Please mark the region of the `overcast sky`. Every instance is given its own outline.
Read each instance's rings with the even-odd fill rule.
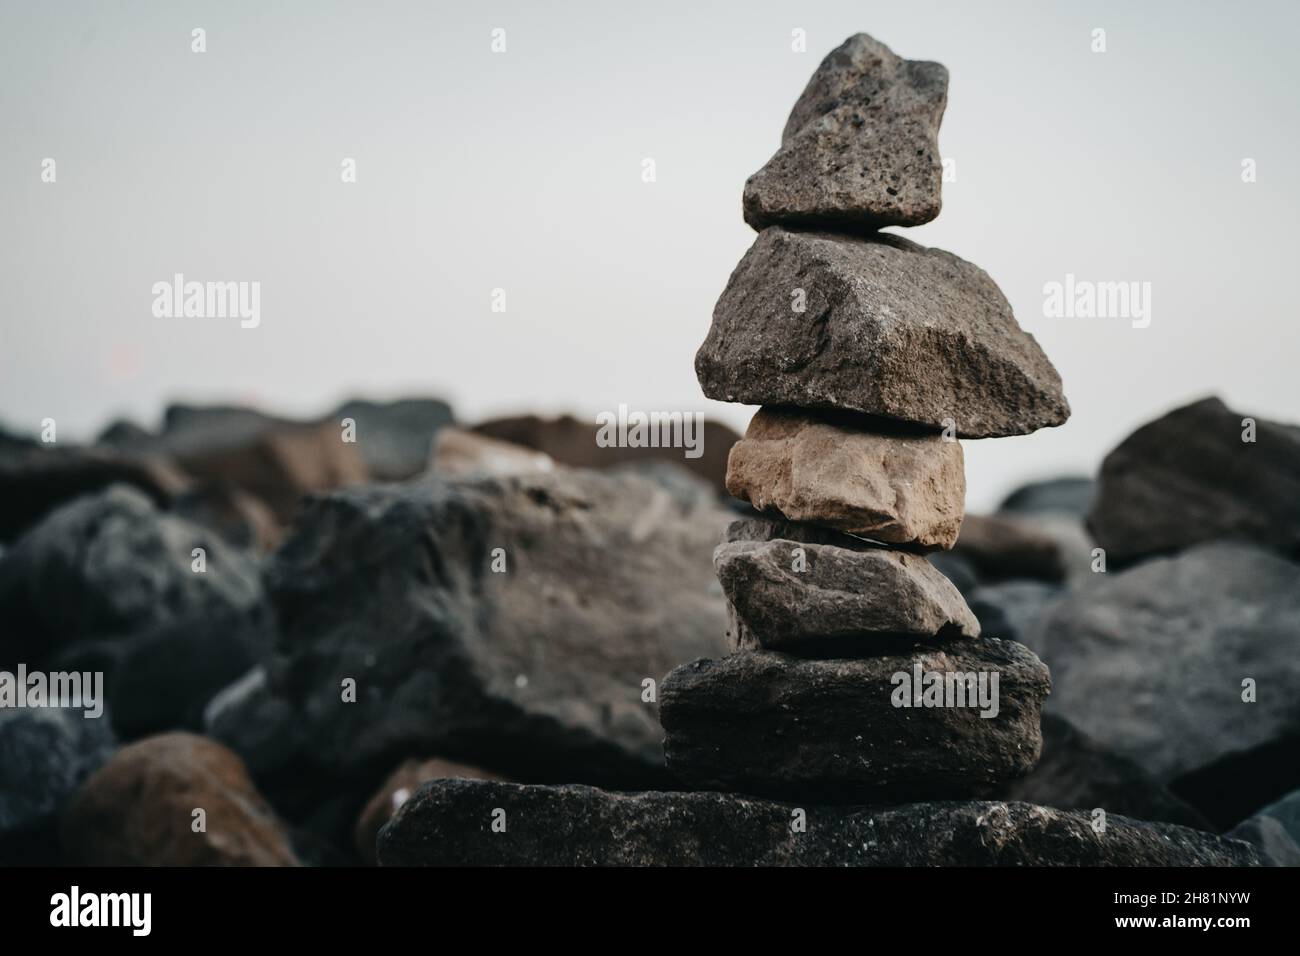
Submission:
[[[853,32],[868,31],[907,58],[940,60],[951,73],[940,151],[957,163],[938,220],[904,234],[972,260],[990,273],[1061,373],[1074,414],[1067,426],[1016,439],[966,442],[969,508],[986,508],[1027,478],[1093,470],[1106,451],[1141,422],[1209,392],[1254,415],[1300,421],[1300,335],[1292,288],[1297,258],[1300,3],[934,3],[798,2],[672,3],[62,3],[0,0],[0,289],[0,422],[26,432],[54,416],[62,438],[86,437],[120,415],[155,424],[166,401],[251,401],[285,413],[320,414],[345,396],[443,395],[465,420],[528,410],[590,417],[624,403],[643,410],[699,409],[742,430],[752,410],[703,400],[691,365],[727,277],[754,237],[741,218],[741,185],[775,150],[787,113],[822,56]],[[179,272],[191,279],[261,282],[261,322],[154,317],[152,285]],[[1043,285],[1070,275],[1086,280],[1151,282],[1151,320],[1045,318]],[[207,53],[191,53],[192,28],[206,30]],[[344,158],[356,158],[357,182],[340,182]],[[506,53],[491,53],[492,29],[505,29]],[[807,53],[790,50],[794,29],[806,30]],[[506,312],[492,312],[492,289],[506,289]],[[42,183],[43,159],[56,160],[56,182]],[[654,158],[657,182],[642,182],[643,159]],[[1257,182],[1241,181],[1245,158],[1256,160]],[[1094,29],[1106,30],[1106,52],[1092,53]]]

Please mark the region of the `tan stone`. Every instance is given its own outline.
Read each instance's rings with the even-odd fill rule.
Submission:
[[[764,407],[755,414],[744,439],[732,448],[728,463],[727,490],[734,496],[750,502],[755,508],[796,521],[808,521],[896,546],[923,551],[950,549],[958,537],[964,511],[965,481],[961,446],[938,435],[884,434],[843,426],[802,411]]]
[[[435,438],[429,470],[444,476],[501,476],[552,471],[556,464],[549,455],[525,446],[445,425]]]

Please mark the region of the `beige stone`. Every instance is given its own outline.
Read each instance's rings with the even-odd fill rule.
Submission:
[[[965,481],[961,446],[938,435],[885,434],[839,425],[803,411],[764,407],[753,417],[744,439],[732,448],[728,464],[727,491],[764,512],[779,514],[790,520],[811,522],[897,546],[922,551],[951,549],[958,536],[964,511]]]

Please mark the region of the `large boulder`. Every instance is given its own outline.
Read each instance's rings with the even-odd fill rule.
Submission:
[[[82,866],[284,866],[298,863],[285,830],[252,784],[239,757],[210,739],[183,732],[152,737],[124,748],[87,779],[68,807],[61,829],[62,844],[69,861]]]
[[[128,486],[113,486],[97,495],[79,498],[55,511],[25,535],[0,560],[0,615],[6,630],[0,637],[0,662],[35,664],[73,641],[95,638],[129,638],[167,625],[250,611],[263,600],[258,565],[242,551],[229,545],[216,533],[157,510],[146,495]],[[202,548],[205,571],[196,571],[195,549]]]
[[[797,410],[764,407],[755,414],[743,439],[729,452],[727,491],[763,512],[773,512],[790,520],[812,522],[901,547],[925,551],[951,548],[958,538],[964,513],[965,481],[961,444],[933,435],[898,435],[869,431]]]
[[[758,230],[774,223],[820,226],[845,231],[867,231],[890,225],[917,225],[935,219],[941,208],[942,165],[937,139],[947,97],[948,71],[939,63],[904,60],[867,34],[855,34],[824,58],[789,116],[778,152],[744,184],[745,220]]]
[[[1252,442],[1247,417],[1226,407],[1219,398],[1207,398],[1176,410],[1136,430],[1107,456],[1101,468],[1097,497],[1088,518],[1089,527],[1110,561],[1118,564],[1155,554],[1177,551],[1205,541],[1230,538],[1252,542],[1290,556],[1300,556],[1300,427],[1254,419]]]
[[[1115,815],[1099,833],[1087,813],[1063,811],[1014,802],[956,802],[922,803],[886,808],[792,805],[715,792],[612,793],[583,786],[534,786],[470,780],[439,780],[426,785],[405,802],[379,836],[379,862],[391,866],[647,866],[1255,866],[1264,862],[1253,845],[1169,824],[1136,822]]]
[[[1011,782],[997,792],[1000,798],[1068,810],[1094,811],[1101,808],[1108,817],[1116,814],[1137,820],[1172,823],[1212,831],[1212,825],[1203,815],[1173,794],[1137,764],[1106,749],[1059,716],[1047,712],[1042,719],[1043,748],[1039,762],[1027,776]]]
[[[664,680],[661,711],[668,765],[678,779],[695,789],[722,789],[817,802],[884,802],[976,796],[1032,770],[1040,752],[1039,712],[1052,684],[1046,667],[1023,646],[993,639],[976,639],[858,659],[800,659],[773,652],[742,651],[720,660],[700,660],[680,666]]]
[[[1300,784],[1300,712],[1294,692],[1300,685],[1300,566],[1263,549],[1228,542],[1196,546],[1176,557],[1152,559],[1128,570],[1099,574],[1088,588],[1068,593],[1025,638],[1050,667],[1055,680],[1051,707],[1101,744],[1133,760],[1223,827]]]
[[[709,334],[695,357],[695,369],[705,395],[723,401],[864,413],[971,438],[1024,434],[1063,423],[1070,415],[1058,375],[1032,336],[1021,330],[1005,297],[983,270],[945,251],[927,248],[890,234],[856,237],[814,232],[794,232],[775,226],[764,230],[737,266],[715,308]]]
[[[634,786],[664,779],[657,710],[646,687],[681,660],[726,650],[724,603],[713,579],[710,552],[729,516],[720,506],[685,503],[654,482],[628,475],[559,469],[549,474],[360,488],[312,499],[266,575],[280,630],[278,649],[264,671],[209,705],[209,728],[248,759],[256,776],[310,792],[319,778],[355,783],[367,797],[396,762],[421,752],[473,760],[520,779],[615,781]]]
[[[1255,844],[1269,861],[1278,866],[1300,866],[1300,790],[1296,790],[1272,804],[1263,808],[1228,832],[1226,836]]]

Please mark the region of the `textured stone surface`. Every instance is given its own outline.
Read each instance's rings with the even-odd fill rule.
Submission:
[[[771,227],[762,232],[736,268],[714,311],[712,325],[694,363],[704,394],[722,401],[860,412],[938,430],[951,420],[958,436],[974,438],[1021,434],[1064,423],[1070,413],[1058,375],[1031,335],[1020,329],[1004,296],[983,270],[949,253],[886,234],[857,238]],[[792,310],[800,288],[806,299],[803,313]]]
[[[714,552],[714,566],[732,610],[731,634],[739,647],[762,647],[799,654],[832,652],[839,657],[899,649],[882,638],[900,637],[947,638],[979,636],[979,623],[955,587],[921,556],[867,546],[857,550],[778,539],[764,542],[735,541],[721,544]]]
[[[967,515],[962,525],[954,550],[969,561],[983,580],[993,581],[1011,578],[1025,578],[1056,582],[1062,581],[1067,574],[1059,542],[1030,522],[1010,515]]]
[[[102,866],[272,866],[293,865],[297,862],[281,824],[253,786],[239,757],[210,739],[183,733],[152,737],[121,749],[86,781],[70,804],[61,828],[62,844],[70,860],[79,865]],[[206,811],[206,832],[194,832],[194,809]]]
[[[433,780],[454,779],[503,780],[502,777],[477,767],[436,758],[426,760],[412,759],[406,761],[391,774],[361,812],[354,833],[354,840],[357,851],[365,862],[371,865],[376,863],[376,838],[381,828],[421,785]]]
[[[1300,866],[1300,790],[1296,790],[1272,804],[1260,810],[1228,832],[1226,836],[1255,844],[1274,866]]]
[[[264,597],[257,565],[242,551],[227,545],[218,534],[157,510],[143,493],[125,486],[114,486],[97,495],[79,498],[55,511],[20,539],[0,560],[0,618],[6,625],[0,633],[0,662],[38,662],[65,645],[80,639],[134,636],[168,624],[249,610]],[[194,572],[194,548],[206,550],[206,572]]]
[[[774,223],[817,225],[844,231],[870,230],[889,225],[917,225],[935,219],[941,208],[942,165],[937,139],[947,97],[948,72],[940,63],[903,60],[882,43],[865,34],[855,34],[824,58],[791,112],[777,154],[744,184],[744,219],[758,230]]]
[[[1050,688],[1050,677],[1042,662],[1020,645],[989,639],[955,642],[940,649],[917,647],[913,652],[853,660],[804,660],[776,653],[743,651],[720,660],[701,660],[680,666],[663,681],[660,710],[669,769],[692,788],[730,790],[822,802],[864,802],[978,796],[1000,782],[1026,774],[1038,759],[1041,742],[1039,720],[1042,703]],[[925,672],[998,674],[997,714],[985,718],[976,702],[972,706],[894,707],[896,672],[913,676],[916,664]]]
[[[110,757],[115,743],[107,715],[88,720],[83,711],[59,708],[29,709],[4,708],[0,710],[0,862],[53,862],[57,860],[56,839],[52,839],[57,816],[84,779]]]
[[[809,521],[902,547],[924,550],[950,549],[957,540],[964,510],[965,480],[961,445],[934,435],[895,435],[875,433],[833,422],[799,410],[763,407],[754,415],[743,440],[733,446],[728,460],[727,491],[762,511],[773,511],[793,521]]]
[[[1255,442],[1243,442],[1243,414],[1228,409],[1218,398],[1207,398],[1174,411],[1138,429],[1107,456],[1102,465],[1097,497],[1088,518],[1089,527],[1111,562],[1126,562],[1148,555],[1179,550],[1206,540],[1233,538],[1250,541],[1292,556],[1300,556],[1300,427],[1257,419]]]
[[[1300,713],[1293,692],[1300,682],[1300,566],[1254,546],[1226,543],[1200,545],[1172,558],[1153,559],[1128,570],[1097,575],[1092,587],[1065,596],[1027,639],[1052,670],[1055,686],[1050,707],[1103,745],[1131,758],[1217,822],[1223,817],[1201,799],[1192,799],[1178,778],[1214,766],[1213,780],[1202,779],[1199,790],[1213,801],[1230,794],[1235,801],[1248,800],[1245,813],[1300,785]],[[1257,701],[1243,702],[1243,681],[1256,681]]]
[[[1169,824],[1141,823],[1113,815],[1104,834],[1096,833],[1086,813],[1054,810],[1023,803],[984,802],[921,803],[887,808],[804,806],[806,832],[792,832],[796,806],[722,793],[613,793],[582,786],[545,787],[450,779],[428,784],[407,801],[379,837],[379,856],[383,865],[684,866],[806,865],[811,866],[1253,866],[1262,863],[1258,851],[1248,844]],[[505,811],[506,832],[492,831],[493,810]]]
[[[1061,717],[1047,712],[1042,719],[1043,748],[1039,762],[1028,775],[997,790],[1000,798],[1062,809],[1087,811],[1102,808],[1109,817],[1116,814],[1138,820],[1172,823],[1209,831],[1213,825],[1195,809],[1178,798],[1135,763],[1104,748]]]
[[[548,474],[360,488],[312,499],[266,575],[280,629],[279,643],[259,686],[255,677],[242,694],[223,694],[210,706],[211,730],[247,758],[260,784],[297,788],[306,801],[315,799],[316,780],[356,782],[368,797],[397,762],[417,752],[482,763],[520,779],[610,781],[637,787],[664,778],[656,705],[642,701],[643,680],[658,679],[680,660],[726,652],[725,605],[714,579],[709,555],[730,515],[721,507],[688,507],[656,483],[633,476],[559,469]],[[340,702],[340,680],[356,680],[356,703]]]

